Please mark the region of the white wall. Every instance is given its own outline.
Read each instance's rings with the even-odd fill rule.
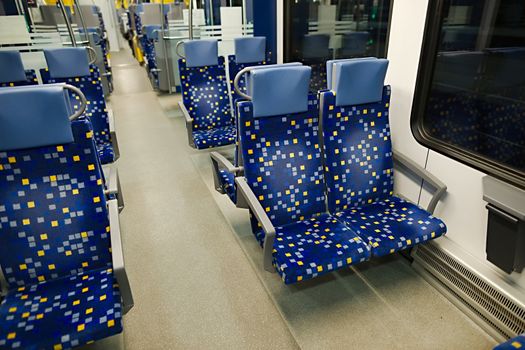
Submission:
[[[416,142],[410,130],[410,118],[428,1],[424,0],[394,0],[394,4],[388,52],[389,66],[387,81],[392,87],[390,118],[393,142],[395,150],[400,151],[413,159],[426,168],[447,184],[448,191],[444,199],[437,207],[435,215],[444,220],[448,228],[447,236],[435,241],[443,247],[452,246],[447,241],[455,243],[454,252],[448,251],[459,259],[474,259],[483,266],[483,272],[486,278],[515,283],[525,289],[525,273],[506,275],[486,260],[485,250],[487,213],[483,199],[481,180],[484,174],[449,158],[427,149]],[[420,184],[396,172],[396,191],[417,202],[420,189]],[[424,208],[432,196],[424,190],[420,202]]]

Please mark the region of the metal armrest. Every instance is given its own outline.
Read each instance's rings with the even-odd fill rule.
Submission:
[[[435,191],[429,204],[427,209],[432,215],[439,201],[446,192],[447,186],[435,176],[427,170],[403,154],[399,152],[395,151],[393,156],[394,162],[400,164],[425,181],[435,188]]]
[[[181,110],[184,116],[186,123],[187,132],[188,136],[188,141],[191,147],[195,146],[194,145],[193,138],[193,119],[189,114],[189,113],[184,104],[183,101],[179,101],[178,103]]]
[[[220,193],[224,194],[223,184],[220,179],[220,168],[222,168],[236,177],[243,171],[243,167],[237,167],[232,164],[229,160],[219,153],[214,151],[210,153],[210,155],[214,172],[213,174],[214,182],[215,189]]]
[[[263,250],[263,264],[266,271],[275,272],[272,262],[273,262],[273,249],[276,233],[275,227],[274,227],[262,206],[249,186],[244,177],[237,177],[235,180],[237,187],[237,201],[244,201],[246,205],[250,208],[253,214],[261,225],[265,235]]]
[[[118,141],[116,133],[115,121],[113,112],[111,108],[107,107],[108,118],[109,124],[110,134],[110,138],[115,156],[115,160],[116,160],[120,157],[120,153]]]
[[[119,211],[121,211],[124,207],[124,201],[119,178],[118,170],[114,163],[103,166],[103,169],[106,182],[105,181],[106,189],[105,193],[109,200],[109,195],[115,195],[117,199],[118,203]]]
[[[125,268],[119,220],[118,204],[116,200],[111,200],[107,202],[109,214],[112,254],[113,272],[119,286],[122,301],[123,313],[126,314],[134,305],[133,297],[131,288]]]

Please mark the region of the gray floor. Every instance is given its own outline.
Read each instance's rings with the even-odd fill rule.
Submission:
[[[127,207],[121,215],[126,263],[134,292],[136,306],[124,319],[125,333],[121,340],[127,349],[319,349],[388,349],[392,348],[423,349],[490,349],[495,342],[490,338],[414,272],[404,260],[393,257],[296,286],[284,286],[276,275],[261,270],[261,252],[250,233],[246,211],[237,209],[212,189],[211,168],[207,152],[194,151],[188,147],[184,124],[176,106],[177,96],[158,96],[151,89],[144,70],[125,51],[112,56],[115,90],[111,98],[111,105],[114,110],[122,155],[118,165]],[[222,149],[226,153],[231,153],[231,149]]]

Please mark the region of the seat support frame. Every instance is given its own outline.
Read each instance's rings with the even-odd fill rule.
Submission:
[[[234,166],[231,161],[230,161],[225,157],[221,154],[215,151],[210,153],[210,157],[212,162],[213,170],[214,186],[217,191],[222,194],[225,193],[221,183],[219,174],[220,172],[220,168],[222,168],[236,177],[242,175],[244,168],[241,166]]]
[[[184,101],[179,101],[178,103],[186,122],[186,126],[189,145],[192,147],[195,147],[193,139],[193,118],[191,118],[187,109],[183,102]]]

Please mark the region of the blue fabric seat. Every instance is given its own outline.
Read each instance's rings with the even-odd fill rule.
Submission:
[[[234,203],[236,203],[236,196],[235,179],[235,175],[225,170],[220,170],[220,176],[222,187],[224,191],[232,201]]]
[[[140,42],[143,50],[146,62],[148,73],[155,89],[158,89],[159,85],[159,76],[157,64],[156,59],[155,42],[158,37],[158,31],[162,28],[158,25],[145,25],[143,28],[143,33],[140,38]]]
[[[293,283],[317,277],[344,267],[367,260],[370,255],[370,249],[366,243],[351,230],[344,225],[333,216],[325,213],[305,220],[282,226],[276,227],[276,241],[274,245],[274,265],[286,284]]]
[[[386,255],[443,235],[446,231],[445,224],[420,207],[393,196],[394,174],[393,153],[390,135],[389,118],[390,86],[383,86],[388,62],[383,59],[368,60],[356,59],[334,63],[332,74],[332,90],[321,93],[322,104],[323,146],[325,157],[325,167],[329,210],[370,245],[374,256]]]
[[[198,149],[217,147],[234,143],[236,139],[236,130],[230,109],[230,105],[224,58],[218,56],[217,40],[191,40],[184,43],[185,59],[179,59],[179,65],[183,102],[183,106],[193,121],[189,128],[191,128],[191,138],[190,143]]]
[[[34,85],[38,84],[37,76],[34,70],[25,70],[23,64],[20,53],[17,51],[0,51],[0,87],[9,87],[30,85]]]
[[[308,94],[311,68],[304,65],[254,70],[250,78],[250,91],[253,95],[251,101],[239,102],[239,119],[240,141],[245,170],[246,181],[276,230],[276,236],[273,245],[273,264],[285,283],[293,283],[315,277],[368,259],[370,255],[370,249],[366,243],[334,217],[326,212],[324,176],[319,135],[318,101],[316,95]],[[268,244],[264,232],[252,223],[254,234],[261,243]]]
[[[493,349],[495,350],[508,350],[525,349],[525,334],[521,334],[509,340],[498,345]]]
[[[30,349],[66,349],[93,342],[122,332],[122,309],[120,299],[120,293],[111,269],[103,268],[61,278],[11,290],[0,305],[0,348],[5,349],[17,348]]]
[[[115,153],[113,149],[109,124],[109,118],[99,71],[95,65],[89,65],[87,51],[83,48],[63,48],[59,49],[44,50],[48,68],[40,71],[44,84],[65,83],[75,86],[83,92],[89,102],[85,115],[89,118],[93,126],[95,141],[100,160],[104,164],[115,162]],[[72,96],[71,100],[74,110],[78,108],[80,101],[78,97]]]
[[[69,349],[122,332],[121,318],[124,307],[121,290],[123,280],[115,281],[118,276],[114,270],[113,255],[121,249],[112,245],[112,229],[110,225],[101,169],[98,161],[91,123],[83,117],[70,123],[71,106],[68,95],[61,85],[0,89],[0,203],[0,265],[8,291],[0,306],[0,349]],[[30,99],[31,104],[23,104]]]
[[[234,143],[236,139],[236,129],[234,125],[229,125],[227,126],[219,127],[211,129],[201,130],[197,130],[193,132],[194,143],[197,149],[204,149],[213,147],[217,147]]]

